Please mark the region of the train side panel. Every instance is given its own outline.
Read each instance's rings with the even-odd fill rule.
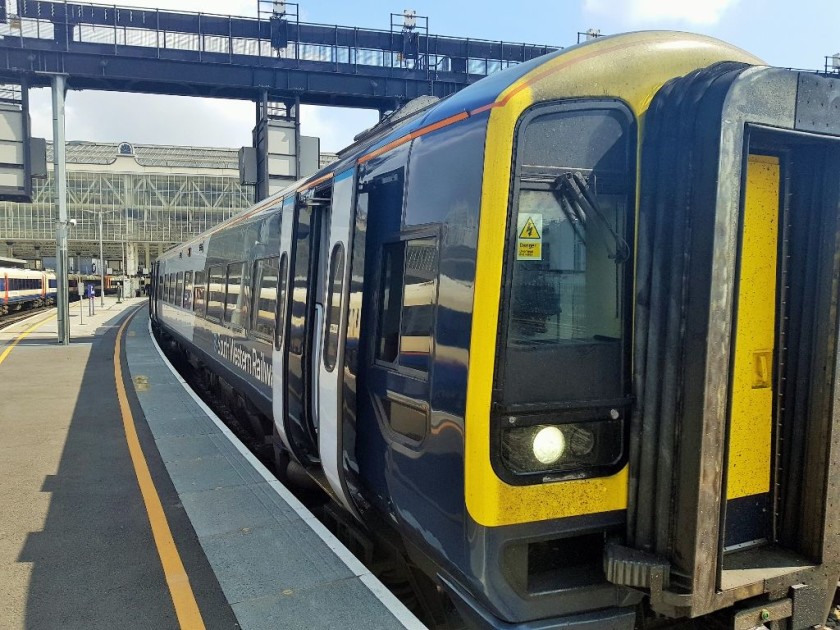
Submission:
[[[263,269],[265,261],[276,260],[279,221],[280,215],[278,211],[259,221],[250,221],[180,249],[160,261],[156,276],[154,313],[159,326],[195,352],[210,369],[219,373],[267,417],[271,416],[271,396],[272,374],[271,356],[273,333],[273,317],[265,315],[265,308],[276,308],[267,294],[268,306],[260,306],[260,299],[255,300],[256,311],[252,311],[252,291],[263,292],[255,282],[265,278],[265,273],[257,279],[254,273]]]

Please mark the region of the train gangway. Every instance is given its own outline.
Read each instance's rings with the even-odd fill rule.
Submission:
[[[58,346],[55,311],[41,312],[0,332],[0,594],[0,628],[423,628],[414,616],[309,513],[241,444],[186,386],[161,353],[149,331],[145,299],[132,299],[119,303],[109,297],[92,318],[71,308],[71,344]]]

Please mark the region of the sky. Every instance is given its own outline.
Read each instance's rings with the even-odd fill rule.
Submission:
[[[430,34],[562,46],[576,44],[578,32],[594,27],[604,34],[653,29],[689,31],[713,36],[743,48],[773,65],[822,70],[825,55],[840,52],[840,2],[829,0],[535,0],[464,2],[445,0],[299,0],[300,21],[389,30],[391,14],[410,8],[429,18]],[[254,105],[247,102],[87,91],[69,91],[66,106],[66,138],[72,140],[226,147],[250,146],[255,117]],[[335,151],[351,143],[354,135],[376,123],[378,115],[375,111],[301,106],[301,133],[320,137],[322,151]],[[258,0],[127,0],[121,4],[151,8],[249,16],[256,16]],[[50,93],[45,89],[33,90],[30,110],[34,136],[52,138]]]

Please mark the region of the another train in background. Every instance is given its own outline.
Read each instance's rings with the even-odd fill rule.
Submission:
[[[15,268],[0,268],[0,315],[5,315],[9,313],[29,308],[36,308],[55,304],[56,298],[56,277],[53,271],[32,270]]]
[[[97,297],[102,296],[102,278],[98,275],[85,275],[71,274],[68,281],[69,291],[69,301],[77,301],[79,297],[78,285],[80,280],[85,285],[90,284],[94,284],[95,293]],[[120,283],[113,275],[105,275],[105,295],[117,295]]]

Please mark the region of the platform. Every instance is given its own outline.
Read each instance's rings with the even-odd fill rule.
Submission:
[[[81,324],[78,305],[71,305],[71,344],[58,346],[55,314],[41,313],[0,332],[0,587],[0,628],[84,627],[89,628],[423,628],[416,618],[309,513],[230,433],[170,367],[150,335],[144,299],[132,299],[119,304],[112,297],[90,318],[85,308]]]

